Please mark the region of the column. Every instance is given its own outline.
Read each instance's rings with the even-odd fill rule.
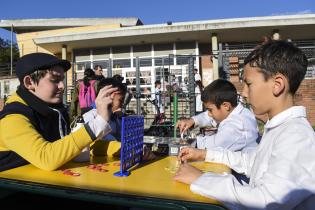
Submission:
[[[67,100],[67,91],[68,93],[67,89],[68,91],[67,84],[67,73],[66,73],[64,78],[64,82],[65,90],[63,94],[63,103],[66,104]],[[62,58],[63,60],[67,60],[67,47],[66,45],[62,45]],[[69,70],[68,72],[70,72]]]
[[[213,80],[215,80],[219,78],[219,74],[218,61],[218,45],[217,34],[213,33],[211,37],[212,41],[212,48],[213,58],[212,56],[213,60]]]

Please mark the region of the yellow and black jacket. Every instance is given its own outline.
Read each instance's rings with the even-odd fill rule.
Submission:
[[[41,169],[48,170],[55,170],[78,155],[85,146],[89,145],[92,141],[96,139],[95,135],[91,132],[88,126],[84,126],[76,131],[69,134],[66,109],[63,105],[49,105],[28,91],[23,88],[18,88],[17,92],[8,99],[2,112],[0,112],[0,171],[10,169],[30,163]]]

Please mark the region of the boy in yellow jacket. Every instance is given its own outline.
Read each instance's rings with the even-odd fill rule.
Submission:
[[[62,99],[64,88],[64,74],[72,66],[67,60],[61,60],[54,56],[43,53],[33,53],[21,57],[16,66],[16,74],[20,81],[20,85],[15,93],[8,99],[0,116],[0,171],[10,169],[30,163],[41,169],[48,170],[55,170],[78,155],[82,149],[88,145],[96,139],[101,137],[111,131],[108,121],[109,117],[108,107],[112,102],[113,93],[118,89],[107,86],[100,90],[95,102],[96,103],[97,115],[90,121],[76,131],[70,133],[69,124],[66,109],[62,103]]]

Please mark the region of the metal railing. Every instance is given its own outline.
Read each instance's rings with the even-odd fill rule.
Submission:
[[[11,64],[9,63],[3,63],[5,64],[0,64],[0,77],[5,77],[16,76],[15,65],[15,63],[13,63],[13,70],[11,75]]]

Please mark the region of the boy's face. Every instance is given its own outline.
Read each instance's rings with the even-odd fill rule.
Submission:
[[[214,119],[218,123],[224,120],[229,114],[232,110],[231,104],[227,102],[223,102],[225,103],[221,104],[219,110],[216,106],[216,105],[211,102],[204,102],[204,105],[208,111],[208,115]]]
[[[255,114],[259,115],[269,113],[270,109],[271,106],[272,108],[273,88],[273,83],[271,78],[266,81],[265,80],[263,75],[260,71],[259,73],[259,68],[255,67],[252,67],[248,64],[244,66],[244,85],[242,93],[242,95],[246,100],[247,102],[251,107]]]
[[[116,111],[118,109],[122,108],[123,99],[123,95],[121,91],[117,91],[113,93],[112,96],[113,99],[112,104],[112,111]]]
[[[51,71],[47,73],[44,77],[39,80],[38,84],[37,84],[33,82],[31,92],[39,98],[48,103],[52,104],[56,104],[62,102],[62,100],[64,89],[64,81],[63,83],[64,77],[64,70],[63,68],[59,66],[55,66],[50,69]]]

